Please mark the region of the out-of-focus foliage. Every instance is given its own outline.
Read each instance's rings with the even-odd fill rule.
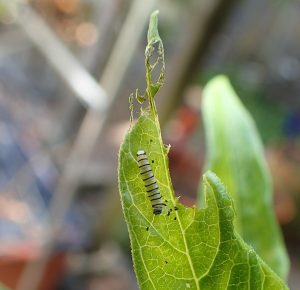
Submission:
[[[282,130],[284,125],[287,109],[280,101],[270,97],[271,92],[268,92],[268,88],[265,84],[259,83],[254,83],[248,80],[244,77],[239,76],[239,67],[233,67],[233,68],[215,71],[213,70],[206,73],[196,78],[196,81],[204,85],[217,74],[221,72],[230,78],[231,83],[234,87],[237,94],[240,98],[244,105],[250,113],[255,122],[261,138],[265,144],[281,141],[284,136],[282,136]]]
[[[11,290],[5,286],[1,283],[0,284],[0,290]]]
[[[207,148],[205,168],[213,171],[220,177],[227,187],[234,200],[237,214],[236,225],[237,230],[246,242],[250,244],[278,275],[285,279],[287,278],[289,263],[287,255],[280,231],[273,211],[272,202],[272,187],[269,173],[265,159],[262,145],[253,120],[240,101],[231,87],[227,78],[223,76],[219,76],[212,80],[207,86],[204,92],[203,107],[203,115],[205,127]]]

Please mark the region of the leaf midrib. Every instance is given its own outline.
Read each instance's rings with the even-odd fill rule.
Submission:
[[[173,206],[176,206],[175,197],[174,199],[174,194],[171,183],[170,176],[168,173],[169,172],[167,167],[165,154],[164,149],[162,146],[162,141],[160,128],[159,124],[156,123],[157,119],[155,118],[155,114],[153,114],[153,115],[155,122],[154,127],[156,128],[158,139],[159,137],[159,144],[162,156],[163,156],[163,161],[164,171],[166,174],[167,181],[169,189],[173,192],[170,193],[171,200],[173,204]],[[190,257],[190,255],[188,247],[183,228],[181,220],[179,215],[177,211],[176,214],[176,218],[177,218],[180,229],[182,235],[185,248],[185,255],[187,256],[188,262],[190,266],[193,277],[194,280],[197,288],[195,289],[200,290],[198,277],[197,278],[193,263]]]

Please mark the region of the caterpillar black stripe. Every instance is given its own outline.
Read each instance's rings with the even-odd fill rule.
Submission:
[[[164,206],[166,206],[167,205],[162,202],[162,197],[156,180],[154,175],[150,164],[145,151],[141,150],[140,149],[137,153],[137,159],[140,170],[141,177],[144,183],[149,200],[150,199],[152,206],[153,210],[153,214],[157,215],[161,213]]]

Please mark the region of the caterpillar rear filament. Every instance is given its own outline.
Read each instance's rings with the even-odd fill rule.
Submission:
[[[145,151],[140,149],[137,153],[137,159],[140,170],[141,177],[144,183],[149,200],[150,199],[152,206],[153,210],[153,214],[157,215],[162,213],[163,206],[167,206],[162,201],[162,197],[156,180],[154,175],[150,164]]]

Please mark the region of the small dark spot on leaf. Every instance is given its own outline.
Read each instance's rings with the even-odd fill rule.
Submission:
[[[151,140],[150,138],[150,142],[153,142],[152,138]]]
[[[174,210],[177,211],[179,209],[176,207],[174,207]]]
[[[154,163],[154,160],[152,160],[152,163]]]
[[[170,216],[170,211],[168,211],[167,216]]]
[[[165,261],[166,264],[168,264],[168,261]]]
[[[149,227],[146,227],[146,231],[150,230],[149,229]]]
[[[172,212],[172,209],[170,209],[170,212]]]
[[[175,220],[178,218],[174,217],[174,221]]]
[[[165,200],[165,202],[168,202],[168,200]]]

